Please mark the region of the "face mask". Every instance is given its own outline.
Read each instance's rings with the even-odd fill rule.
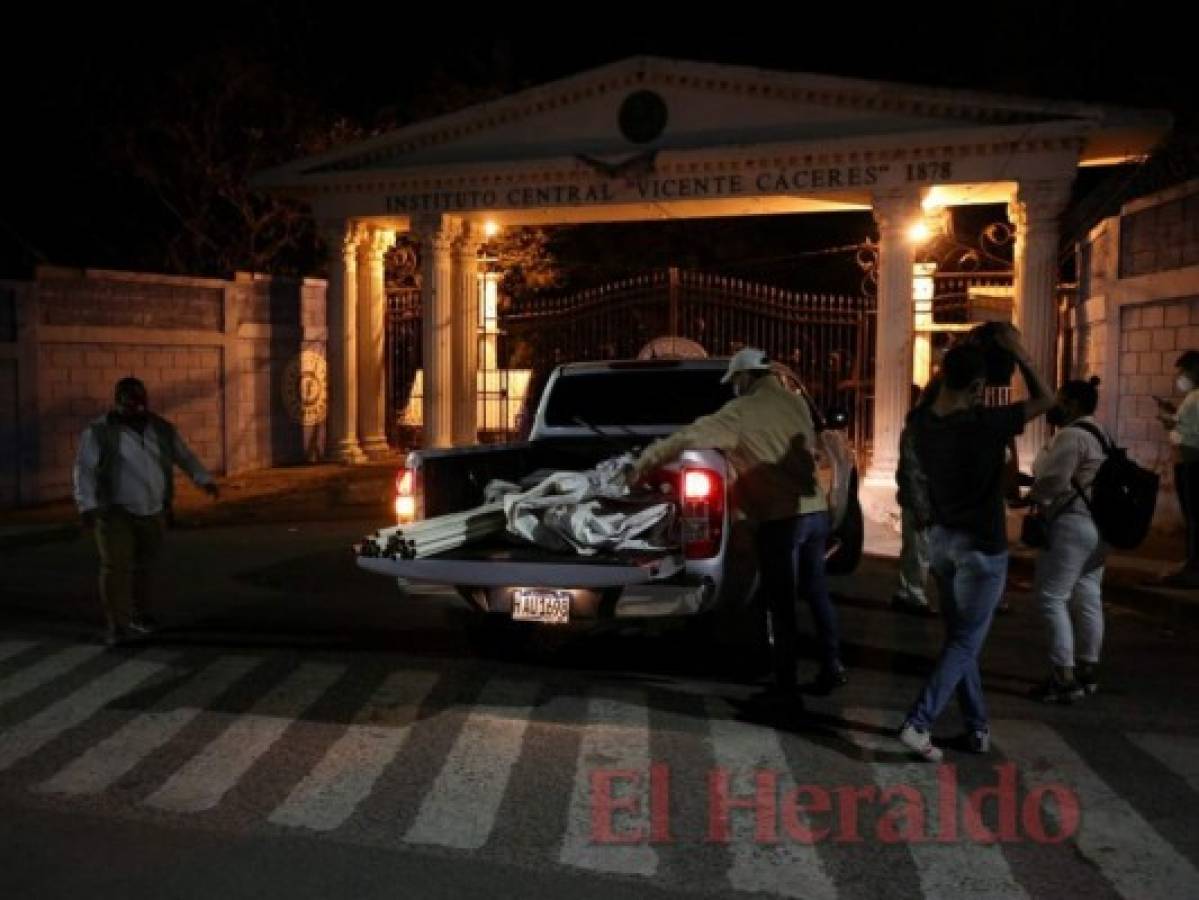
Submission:
[[[1188,393],[1195,388],[1195,384],[1191,377],[1187,375],[1180,375],[1176,381],[1176,386],[1179,392],[1184,393]]]
[[[1065,411],[1059,406],[1055,406],[1049,410],[1046,416],[1046,420],[1051,426],[1060,427],[1064,425],[1066,420]]]

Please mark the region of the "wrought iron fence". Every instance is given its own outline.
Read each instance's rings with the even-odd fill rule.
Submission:
[[[575,361],[633,358],[655,337],[674,335],[694,340],[713,356],[729,355],[744,346],[761,347],[773,358],[790,365],[823,408],[839,407],[848,413],[850,439],[860,451],[868,448],[871,435],[876,307],[873,297],[799,293],[733,278],[671,268],[655,271],[570,294],[537,297],[500,305],[496,373],[480,375],[482,392],[499,413],[480,424],[482,440],[506,440],[527,426],[548,375],[557,364]],[[420,290],[406,287],[389,294],[387,341],[389,407],[392,442],[411,445],[419,438],[410,412],[422,389],[418,376],[422,361]],[[519,414],[515,409],[525,378],[528,382]]]
[[[532,368],[533,378],[527,409],[534,409],[546,375],[560,362],[633,358],[654,338],[672,334],[697,342],[712,356],[730,355],[745,346],[761,347],[772,357],[791,366],[821,406],[842,408],[849,414],[851,439],[862,450],[869,444],[873,390],[875,304],[873,298],[802,293],[733,278],[671,268],[658,270],[569,295],[532,298],[508,306],[501,314],[500,356],[516,368]]]

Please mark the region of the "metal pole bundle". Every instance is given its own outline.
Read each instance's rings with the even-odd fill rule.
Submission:
[[[452,550],[503,531],[507,523],[502,503],[492,503],[462,512],[450,514],[410,524],[385,528],[365,540],[359,551],[363,556],[399,556],[406,559],[421,558]]]

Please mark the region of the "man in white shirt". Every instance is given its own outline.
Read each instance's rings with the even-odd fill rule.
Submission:
[[[1186,528],[1186,561],[1180,570],[1161,579],[1164,586],[1187,588],[1199,587],[1199,351],[1187,350],[1176,361],[1177,376],[1176,387],[1185,397],[1178,406],[1163,398],[1157,398],[1160,411],[1159,420],[1168,430],[1174,453],[1174,474],[1176,489]]]
[[[170,423],[149,411],[146,386],[137,378],[124,378],[116,385],[114,409],[88,426],[81,439],[74,470],[74,491],[84,530],[94,531],[100,558],[100,594],[107,627],[107,643],[118,644],[130,633],[146,634],[155,627],[147,612],[150,569],[157,558],[173,500],[173,466],[177,465],[215,500],[219,488]]]

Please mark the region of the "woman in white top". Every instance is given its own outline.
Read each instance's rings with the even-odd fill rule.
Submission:
[[[1037,558],[1035,585],[1038,603],[1048,628],[1051,671],[1050,677],[1033,691],[1033,696],[1046,702],[1071,702],[1098,689],[1096,673],[1104,630],[1101,586],[1104,569],[1104,547],[1087,505],[1091,486],[1106,454],[1092,429],[1099,429],[1092,416],[1098,404],[1098,377],[1085,381],[1067,381],[1059,390],[1056,404],[1046,419],[1059,430],[1038,455],[1033,466],[1034,483],[1029,496],[1049,520],[1049,543]],[[1071,621],[1071,606],[1077,621],[1077,633]]]
[[[1163,398],[1156,399],[1161,411],[1158,418],[1168,430],[1174,453],[1174,479],[1180,506],[1186,526],[1186,561],[1180,570],[1162,579],[1162,585],[1176,587],[1199,587],[1199,351],[1190,350],[1183,353],[1176,362],[1177,376],[1176,387],[1185,397],[1178,406]]]

